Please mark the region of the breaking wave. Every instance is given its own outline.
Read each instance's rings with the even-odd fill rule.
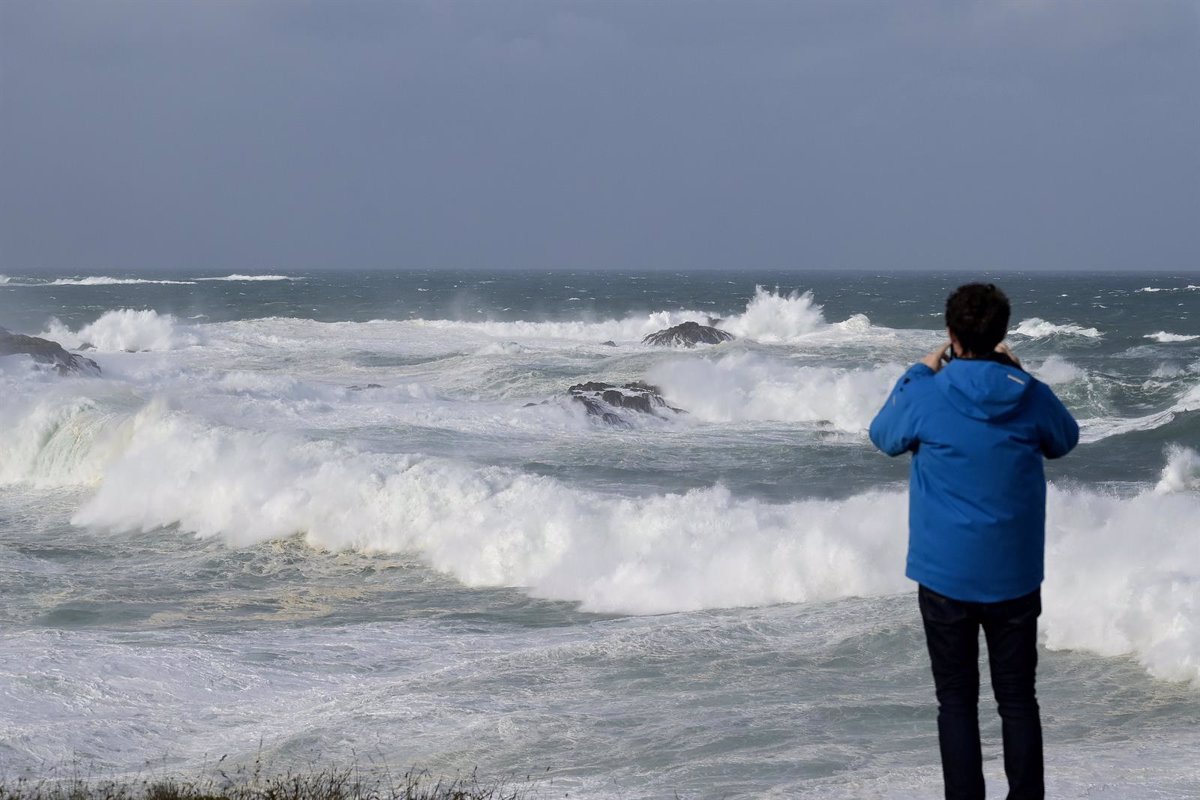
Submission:
[[[1034,317],[1024,320],[1010,333],[1032,338],[1044,338],[1052,336],[1074,336],[1090,338],[1101,338],[1104,333],[1093,327],[1083,327],[1074,323],[1058,324]]]
[[[1170,343],[1185,342],[1200,339],[1200,335],[1190,335],[1176,334],[1163,331],[1151,334],[1146,334],[1144,338],[1153,340],[1162,343]]]
[[[119,278],[104,276],[89,276],[78,278],[59,278],[43,285],[52,286],[90,286],[113,285],[160,284],[169,285],[190,285],[196,282],[188,280],[149,279],[135,278]]]
[[[46,280],[32,280],[28,282],[16,283],[6,276],[0,276],[0,285],[9,284],[15,286],[28,287],[49,286],[53,287],[74,286],[86,287],[91,286],[158,285],[195,285],[199,282],[210,281],[249,282],[274,281],[299,281],[303,278],[284,275],[265,275],[231,274],[226,276],[214,277],[199,277],[187,279],[165,279],[101,276],[79,276]]]
[[[1108,417],[1080,420],[1081,434],[1081,442],[1087,443],[1118,435],[1140,431],[1154,430],[1172,422],[1181,414],[1200,411],[1200,384],[1195,384],[1184,391],[1170,407],[1162,411],[1134,418]]]
[[[893,363],[857,368],[804,364],[745,351],[733,351],[715,358],[679,357],[654,364],[647,370],[646,379],[660,388],[669,404],[687,410],[689,418],[711,423],[762,422],[804,423],[852,434],[863,434],[907,365]],[[1085,404],[1093,415],[1080,419],[1083,442],[1093,442],[1120,434],[1156,429],[1172,422],[1179,414],[1200,411],[1200,384],[1184,387],[1169,406],[1158,412],[1138,417],[1115,416],[1103,401]],[[1095,378],[1085,370],[1055,354],[1031,369],[1036,377],[1056,388],[1082,383],[1081,391],[1087,394]]]
[[[536,596],[577,602],[593,611],[643,614],[904,593],[905,492],[893,486],[840,500],[807,499],[783,504],[736,497],[720,485],[679,494],[623,497],[577,488],[552,478],[416,455],[381,454],[274,433],[255,433],[213,426],[156,402],[131,415],[104,413],[88,400],[60,405],[43,398],[19,415],[5,415],[15,426],[0,429],[0,482],[86,486],[91,492],[72,519],[79,526],[115,531],[147,531],[170,525],[238,547],[300,534],[312,548],[414,554],[471,587],[517,586]],[[1200,453],[1179,447],[1170,452],[1159,483],[1132,496],[1052,487],[1049,504],[1045,631],[1050,647],[1133,655],[1156,677],[1200,682],[1200,551],[1195,546],[1195,520],[1200,518]]]
[[[1058,355],[1051,355],[1039,366],[1032,369],[1033,374],[1040,380],[1051,386],[1066,384],[1088,377],[1086,371]]]
[[[197,281],[217,281],[240,282],[284,281],[301,280],[300,278],[296,278],[284,275],[260,275],[238,274],[232,274],[227,276],[215,277],[202,277],[194,279]]]
[[[736,352],[717,359],[678,359],[655,365],[648,373],[649,380],[661,388],[668,402],[685,409],[693,416],[706,422],[775,421],[823,424],[842,431],[856,433],[866,430],[904,368],[898,365],[861,369],[840,369],[823,366],[800,365],[747,352]]]
[[[758,286],[753,297],[742,314],[733,316],[723,322],[722,327],[735,335],[766,343],[790,342],[817,332],[827,327],[821,306],[815,303],[811,292],[780,294]]]
[[[42,336],[57,341],[69,349],[78,349],[88,346],[102,352],[157,351],[168,351],[199,343],[199,337],[189,328],[178,323],[175,317],[169,314],[159,314],[153,310],[118,309],[105,312],[94,322],[74,331],[53,318]]]
[[[1168,463],[1164,470],[1154,491],[1159,494],[1173,494],[1186,491],[1200,492],[1200,452],[1186,448],[1175,446],[1169,449]]]
[[[1189,291],[1195,291],[1200,290],[1200,285],[1194,285],[1190,284],[1182,287],[1153,287],[1149,286],[1136,290],[1137,293],[1153,293],[1166,292]]]
[[[857,314],[839,323],[829,323],[824,319],[822,307],[815,302],[811,292],[779,293],[758,285],[743,312],[717,320],[712,318],[711,313],[693,310],[661,311],[602,321],[503,321],[469,322],[453,320],[415,320],[414,324],[436,330],[468,330],[501,339],[548,339],[598,343],[608,340],[627,344],[638,343],[647,335],[686,322],[712,324],[741,338],[769,344],[792,343],[823,336],[838,338],[861,335],[874,329],[866,315]]]

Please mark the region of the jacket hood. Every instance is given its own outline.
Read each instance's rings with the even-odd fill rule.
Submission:
[[[1035,379],[1021,369],[986,359],[956,359],[947,364],[937,374],[935,380],[936,384],[956,410],[971,418],[990,421],[1000,420],[1016,412],[1025,396],[1033,387]]]

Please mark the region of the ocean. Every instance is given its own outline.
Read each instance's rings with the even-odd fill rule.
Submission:
[[[436,272],[0,275],[0,326],[87,350],[102,376],[61,376],[21,355],[0,359],[0,776],[193,774],[259,759],[277,770],[336,765],[468,774],[525,785],[539,797],[926,798],[941,794],[933,692],[913,585],[904,577],[907,460],[876,453],[864,431],[900,372],[943,340],[943,300],[954,287],[978,276],[999,283],[1014,302],[1010,343],[1032,373],[1052,386],[1082,423],[1082,445],[1066,459],[1048,463],[1047,567],[1039,674],[1050,796],[1061,798],[1200,798],[1200,313],[1200,274],[890,274],[815,272]],[[589,381],[652,384],[663,400],[648,411],[582,403],[568,388]],[[642,345],[643,336],[684,321],[715,322],[735,340],[691,349]],[[1004,796],[998,721],[986,687],[981,706],[989,796]]]

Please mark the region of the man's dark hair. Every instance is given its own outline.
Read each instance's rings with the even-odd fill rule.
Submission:
[[[1006,335],[1010,318],[1010,304],[1005,294],[993,284],[974,283],[961,286],[950,295],[946,303],[945,317],[947,326],[965,351],[976,356],[988,356]]]

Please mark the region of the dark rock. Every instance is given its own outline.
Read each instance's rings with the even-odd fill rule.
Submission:
[[[714,327],[702,325],[695,322],[686,322],[679,325],[648,335],[642,340],[644,344],[664,346],[681,346],[692,347],[698,344],[716,344],[734,339],[732,334]]]
[[[617,347],[617,345],[614,341],[610,340],[607,341],[603,342],[602,341],[602,346]]]
[[[583,405],[589,415],[598,417],[607,424],[616,425],[628,425],[627,421],[618,414],[617,410],[626,410],[644,414],[656,414],[660,409],[683,414],[680,409],[669,406],[658,388],[641,382],[633,382],[618,386],[601,382],[588,382],[571,386],[567,391],[573,400]]]
[[[56,371],[62,375],[74,374],[99,375],[101,371],[95,361],[80,355],[69,353],[58,343],[40,338],[11,333],[0,327],[0,357],[23,354],[31,356],[35,362],[53,365]]]
[[[370,383],[363,385],[352,385],[348,387],[351,391],[360,391],[374,389],[378,389],[383,388],[382,385],[374,383]]]

